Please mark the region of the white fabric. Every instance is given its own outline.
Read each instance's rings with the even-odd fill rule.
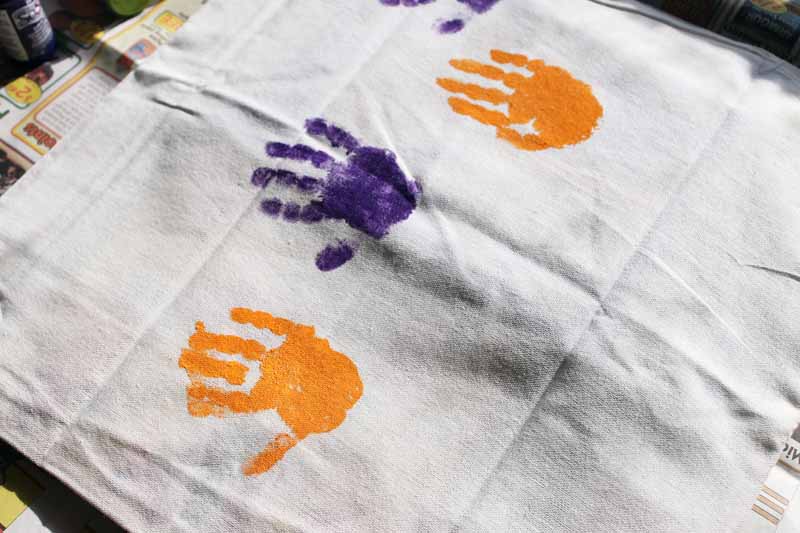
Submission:
[[[455,2],[407,8],[366,0],[344,2],[212,0],[173,40],[106,99],[92,116],[0,200],[0,434],[132,531],[577,531],[729,531],[750,518],[752,500],[799,415],[800,193],[795,152],[800,113],[798,73],[767,54],[686,28],[632,2],[502,0],[451,36],[435,31],[435,18],[465,7]],[[253,330],[230,321],[229,310],[242,306],[308,325],[358,367],[364,394],[333,431],[310,435],[264,474],[245,476],[241,466],[287,426],[275,412],[198,419],[187,411],[187,375],[178,361],[199,320],[212,332],[255,337]],[[353,234],[342,222],[307,225],[266,217],[258,205],[269,193],[250,184],[252,169],[269,164],[265,142],[322,144],[304,134],[303,121],[316,116],[339,125],[369,145],[391,149],[403,171],[423,187],[418,207],[382,239],[363,238],[354,258],[331,272],[320,272],[313,259],[326,243]],[[590,139],[562,149],[524,151],[495,136],[494,129],[452,111],[437,78],[458,77],[449,60],[466,58],[487,62],[492,48],[519,53],[563,68],[590,86],[605,113]]]

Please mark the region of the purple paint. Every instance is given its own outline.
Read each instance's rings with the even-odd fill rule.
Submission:
[[[311,161],[315,167],[320,168],[331,160],[330,156],[324,152],[315,150],[307,146],[299,144],[292,146],[282,143],[269,143],[266,147],[266,151],[268,156],[294,160],[299,161]]]
[[[421,190],[417,183],[406,176],[397,163],[395,154],[389,150],[361,145],[355,138],[344,130],[319,118],[306,121],[306,131],[311,135],[322,137],[333,147],[342,147],[349,153],[346,162],[338,162],[326,154],[304,145],[291,146],[281,143],[267,143],[266,152],[276,158],[305,161],[326,171],[326,178],[320,179],[298,175],[290,171],[265,167],[256,169],[252,177],[252,184],[263,188],[272,183],[303,192],[316,194],[317,198],[302,206],[292,202],[283,203],[278,198],[269,198],[261,202],[262,211],[273,217],[283,214],[283,219],[292,222],[317,223],[325,219],[340,220],[372,238],[379,239],[387,234],[391,226],[408,218],[416,207]],[[326,247],[317,258],[317,267],[325,271],[337,268],[353,257],[355,251],[344,241]],[[325,154],[325,160],[318,155]]]
[[[272,178],[272,169],[266,168],[257,168],[253,173],[251,179],[252,184],[259,187],[265,187],[269,182]]]
[[[286,221],[291,222],[297,222],[300,218],[301,207],[297,204],[293,202],[288,202],[284,204],[283,213],[283,217]]]
[[[306,131],[311,135],[322,136],[326,137],[329,142],[334,148],[343,147],[349,153],[355,150],[360,144],[354,137],[344,130],[333,125],[329,125],[322,119],[317,118],[306,121]]]
[[[466,4],[473,12],[481,14],[486,12],[501,0],[457,0],[458,2]]]
[[[319,181],[315,178],[307,176],[303,176],[303,177],[299,179],[297,185],[300,190],[305,191],[311,191],[316,190],[319,185]]]
[[[279,170],[275,172],[276,182],[282,185],[287,186],[291,186],[298,182],[297,176],[292,172],[284,170]]]
[[[482,14],[490,10],[496,4],[501,0],[456,0],[460,3],[465,4],[473,13]],[[438,32],[442,34],[450,34],[459,32],[464,28],[466,21],[462,18],[453,18],[442,22],[437,25]],[[434,0],[379,0],[381,4],[388,6],[396,6],[415,7],[432,3]]]
[[[414,7],[418,5],[428,4],[433,2],[436,0],[378,0],[383,4],[389,6],[396,6],[401,5],[409,7]]]
[[[273,169],[266,167],[256,169],[253,173],[251,180],[252,184],[262,188],[264,188],[271,183],[273,179],[279,184],[288,187],[295,187],[306,192],[316,190],[319,185],[319,180],[309,176],[299,176],[293,172],[287,170],[277,169]]]
[[[340,241],[336,244],[326,246],[317,256],[315,262],[320,271],[328,271],[333,270],[341,266],[348,261],[354,256],[354,250],[346,241]]]
[[[446,34],[459,32],[463,29],[465,24],[463,20],[459,19],[452,19],[439,24],[438,29],[439,33]]]
[[[280,213],[283,204],[279,199],[275,198],[271,198],[261,201],[261,207],[262,211],[266,214],[273,217],[277,217]]]
[[[300,215],[301,220],[306,223],[316,223],[326,218],[321,202],[317,201],[313,201],[302,208]]]

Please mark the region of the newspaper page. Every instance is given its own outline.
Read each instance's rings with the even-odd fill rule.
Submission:
[[[9,61],[0,67],[0,71],[10,72],[0,92],[0,195],[10,188],[28,168],[64,138],[72,127],[91,112],[98,101],[138,64],[169,39],[202,4],[205,0],[164,0],[152,5],[138,16],[127,20],[116,18],[104,11],[91,17],[80,17],[65,9],[60,1],[44,0],[42,4],[56,33],[58,43],[56,55],[53,59],[28,72],[14,72],[16,66]]]
[[[747,521],[738,528],[738,533],[792,533],[800,531],[800,486],[800,425],[788,439],[775,466],[771,469],[766,479],[755,496],[751,507],[752,513]]]
[[[53,59],[28,72],[9,62],[0,65],[0,195],[10,188],[31,166],[64,138],[75,125],[91,111],[101,98],[142,61],[165,43],[206,0],[166,0],[153,4],[140,15],[130,19],[120,19],[104,12],[90,16],[78,16],[64,8],[77,4],[75,0],[44,0],[42,4],[56,32],[58,43],[57,52]],[[121,533],[123,530],[65,486],[21,456],[3,441],[0,434],[0,533],[65,532],[86,533]]]

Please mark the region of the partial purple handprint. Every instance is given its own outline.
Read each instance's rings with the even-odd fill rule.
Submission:
[[[464,16],[460,16],[442,21],[437,24],[438,31],[443,34],[460,32],[464,27],[466,22]],[[478,14],[483,14],[493,7],[493,6],[501,0],[456,0],[460,3],[464,4],[469,8],[471,12]],[[398,6],[415,7],[432,3],[436,0],[379,0],[381,4],[389,6]]]
[[[267,167],[258,168],[252,174],[252,184],[264,188],[272,184],[297,190],[316,197],[303,206],[293,202],[285,202],[276,197],[268,197],[260,203],[262,211],[272,217],[280,217],[289,222],[317,223],[327,219],[342,220],[355,229],[375,239],[380,239],[387,234],[391,226],[408,218],[416,207],[421,189],[413,178],[408,178],[400,168],[392,151],[370,146],[361,146],[358,140],[344,130],[319,118],[306,120],[305,127],[308,134],[325,139],[331,147],[343,150],[347,157],[345,162],[337,161],[327,153],[303,144],[290,145],[271,141],[266,146],[266,153],[273,158],[303,162],[325,172],[325,178],[302,176],[292,171]],[[316,264],[321,271],[334,270],[354,257],[355,243],[339,241],[326,247],[317,255]]]

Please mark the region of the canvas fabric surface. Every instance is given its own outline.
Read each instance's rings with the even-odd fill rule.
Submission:
[[[0,434],[132,531],[730,531],[748,516],[751,501],[797,419],[800,292],[800,193],[795,154],[800,115],[797,72],[767,54],[689,28],[635,2],[546,1],[444,2],[413,7],[366,0],[354,2],[211,0],[172,40],[103,101],[94,113],[0,200]],[[509,92],[537,59],[539,91],[538,115],[533,125],[550,146],[518,139],[496,114],[507,109],[488,88]],[[365,184],[377,159],[390,162],[392,181],[338,202],[346,187]],[[281,390],[277,408],[253,400],[261,390]],[[294,208],[321,193],[323,215]],[[237,384],[243,396],[213,395],[206,386],[231,391]],[[463,29],[440,24],[460,12]],[[457,102],[465,93],[487,113]],[[317,154],[303,159],[298,142]]]

